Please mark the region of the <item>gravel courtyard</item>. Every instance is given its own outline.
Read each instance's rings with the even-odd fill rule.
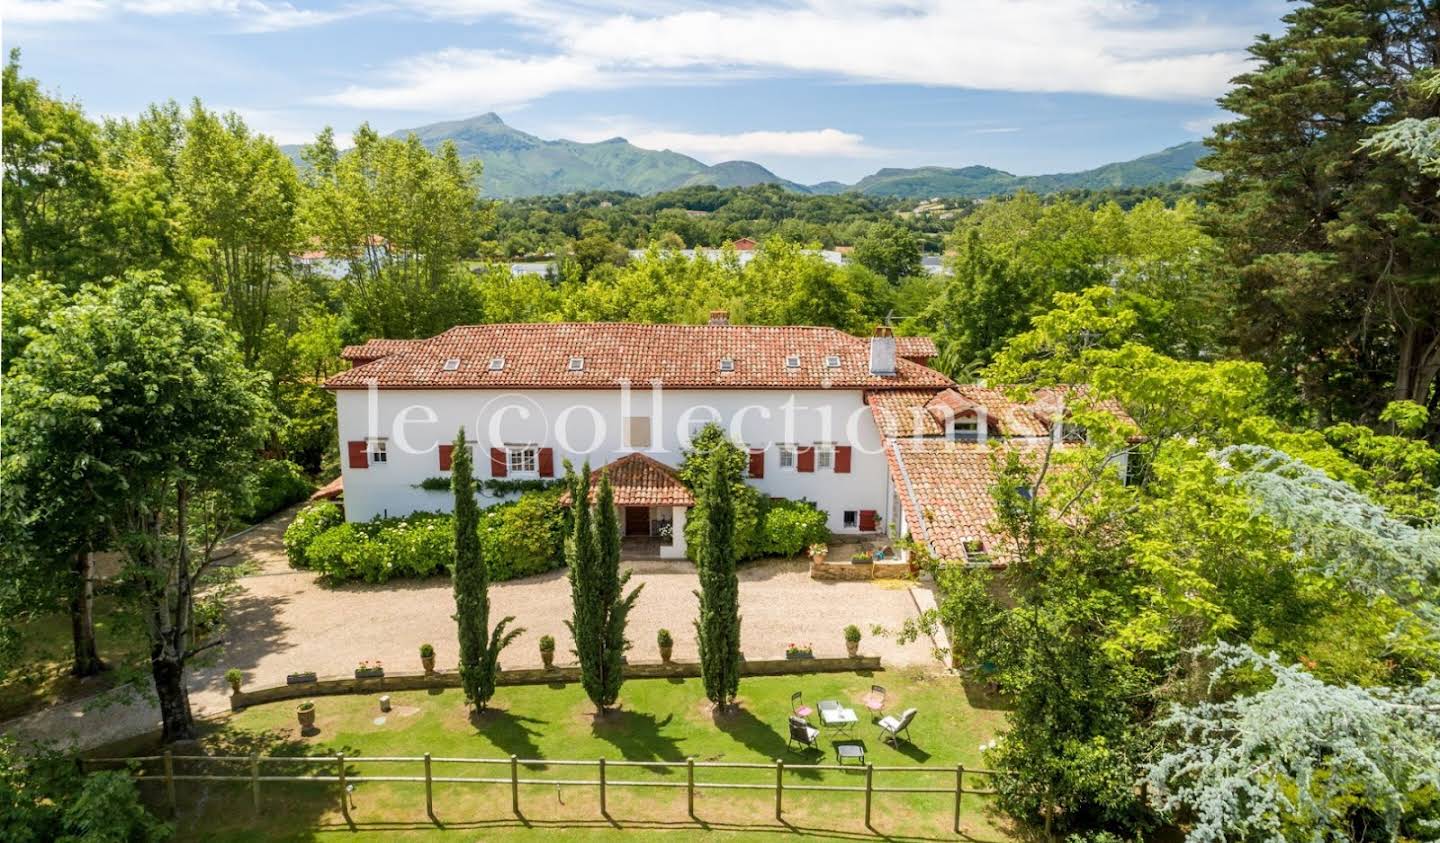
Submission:
[[[228,710],[228,689],[222,675],[230,666],[241,669],[249,686],[282,683],[289,672],[314,671],[322,676],[349,674],[361,660],[380,660],[389,671],[419,671],[418,645],[431,642],[437,650],[437,668],[452,669],[458,664],[453,597],[449,578],[326,587],[312,573],[290,569],[280,540],[292,514],[286,513],[231,541],[235,560],[248,559],[257,569],[239,580],[240,590],[229,599],[227,642],[214,664],[192,670],[191,701],[198,716]],[[817,656],[844,656],[843,626],[855,622],[865,634],[860,652],[880,656],[887,666],[935,664],[929,640],[901,646],[891,637],[871,636],[872,623],[893,629],[934,602],[929,588],[898,582],[829,583],[811,580],[806,561],[753,562],[740,568],[742,651],[751,658],[781,658],[788,643],[812,644]],[[668,628],[675,638],[675,659],[697,659],[693,625],[698,584],[693,565],[684,561],[623,562],[635,571],[630,583],[644,588],[630,619],[631,659],[657,660],[656,630]],[[573,663],[570,637],[563,621],[570,615],[569,586],[563,570],[519,581],[491,584],[492,622],[510,614],[527,632],[501,655],[502,667],[540,666],[537,639],[545,633],[556,637],[558,664]],[[22,718],[24,732],[73,731],[87,746],[143,732],[159,721],[152,705],[133,703],[94,711],[77,703]]]

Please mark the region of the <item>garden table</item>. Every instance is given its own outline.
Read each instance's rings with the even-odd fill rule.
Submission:
[[[853,709],[845,708],[835,701],[826,700],[819,703],[820,717],[822,725],[832,730],[837,734],[853,734],[853,727],[858,722],[858,718]]]

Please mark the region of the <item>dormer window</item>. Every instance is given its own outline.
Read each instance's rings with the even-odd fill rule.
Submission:
[[[503,371],[506,359],[502,356],[491,357],[488,366],[489,371]]]
[[[583,371],[584,367],[584,360],[583,356],[573,356],[569,358],[568,365],[568,371]]]
[[[735,363],[734,358],[726,357],[719,360],[719,370],[722,372],[733,372],[735,368]]]
[[[447,358],[444,362],[442,367],[443,371],[451,372],[459,370],[460,365],[460,358]]]
[[[988,564],[990,560],[989,552],[982,540],[978,539],[966,539],[964,542],[964,550],[967,561],[973,564]]]
[[[789,369],[798,369],[800,366],[800,356],[797,354],[787,355],[785,359],[785,366]]]
[[[979,420],[974,414],[955,418],[950,423],[950,437],[952,441],[968,443],[975,443],[979,441]]]
[[[840,367],[841,363],[840,357],[837,355],[830,355],[825,358],[825,365],[827,368],[836,369]]]

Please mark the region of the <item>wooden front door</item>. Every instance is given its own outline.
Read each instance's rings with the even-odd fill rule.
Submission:
[[[625,536],[648,536],[650,532],[650,511],[648,507],[625,507]]]

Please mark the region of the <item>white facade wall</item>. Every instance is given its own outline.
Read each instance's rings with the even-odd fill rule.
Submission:
[[[467,389],[415,390],[336,390],[346,515],[353,522],[423,510],[450,510],[449,492],[421,490],[417,485],[426,478],[440,476],[437,445],[451,442],[462,425],[468,438],[476,441],[476,475],[480,480],[491,476],[489,449],[507,444],[530,444],[553,448],[556,477],[563,474],[562,460],[599,467],[631,451],[622,441],[625,416],[651,417],[651,448],[641,450],[667,465],[678,466],[688,432],[713,419],[737,434],[747,447],[767,446],[764,477],[747,481],[769,496],[810,500],[827,513],[832,532],[858,533],[858,526],[845,527],[844,511],[875,510],[880,531],[886,530],[888,470],[879,434],[860,390],[630,390],[538,390],[512,391]],[[812,474],[779,467],[778,442],[804,446],[822,443],[852,446],[850,473],[818,468]],[[386,439],[387,460],[359,470],[350,468],[346,443],[377,437]],[[482,506],[497,501],[482,498]]]

